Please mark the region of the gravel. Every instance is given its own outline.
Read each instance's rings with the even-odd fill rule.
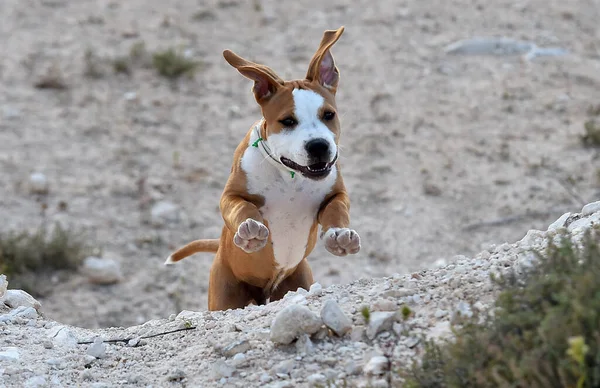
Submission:
[[[213,312],[183,311],[176,316],[146,322],[138,326],[101,329],[86,329],[60,324],[44,317],[32,306],[17,306],[0,316],[0,334],[3,340],[0,350],[0,380],[3,387],[84,386],[94,387],[130,384],[136,386],[163,386],[177,382],[190,386],[215,387],[231,386],[312,387],[333,383],[338,385],[386,387],[388,378],[399,379],[393,373],[422,351],[425,339],[451,338],[451,320],[458,315],[469,315],[476,311],[488,311],[498,291],[489,279],[489,273],[524,268],[532,263],[530,249],[542,250],[549,239],[555,238],[557,231],[566,228],[572,231],[576,239],[600,217],[600,209],[587,214],[574,213],[550,231],[529,231],[518,243],[493,246],[472,258],[462,256],[447,260],[447,265],[413,274],[399,274],[377,279],[361,279],[351,283],[290,293],[283,299],[264,306],[249,306],[244,309]],[[395,307],[393,311],[372,311],[367,322],[360,311],[365,304],[383,309]],[[404,320],[397,310],[410,303],[412,314]],[[463,280],[453,289],[445,279],[459,277]],[[420,302],[415,304],[414,295],[420,295]]]

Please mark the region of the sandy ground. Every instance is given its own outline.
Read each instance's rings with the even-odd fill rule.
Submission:
[[[42,299],[47,317],[86,328],[136,324],[186,310],[205,310],[210,255],[199,255],[169,269],[161,265],[171,249],[194,238],[218,236],[222,224],[217,202],[229,172],[233,150],[260,113],[250,93],[250,83],[224,62],[220,52],[227,47],[248,58],[268,64],[284,78],[301,78],[324,30],[346,25],[346,32],[333,51],[342,75],[338,97],[343,130],[341,164],[353,203],[352,226],[362,235],[363,249],[359,255],[345,258],[332,257],[320,245],[310,257],[316,280],[325,286],[426,268],[441,257],[478,252],[489,244],[520,239],[526,229],[542,227],[564,213],[600,197],[597,150],[582,147],[579,140],[588,105],[600,103],[600,6],[597,1],[448,1],[444,2],[396,1],[210,1],[4,0],[0,2],[0,194],[1,231],[36,227],[43,223],[58,221],[87,233],[90,242],[121,263],[126,280],[111,287],[92,286],[79,274],[56,284],[53,293]],[[149,69],[135,69],[131,76],[114,74],[107,64],[100,79],[86,77],[85,51],[91,49],[99,59],[126,55],[134,43],[142,41],[152,50],[180,47],[205,64],[193,79],[170,82]],[[528,62],[517,56],[447,56],[442,49],[456,40],[481,35],[506,36],[569,49],[568,56],[541,58]],[[149,223],[151,207],[160,200],[178,204],[182,214],[180,221],[157,227]],[[38,90],[33,85],[52,67],[61,71],[68,87],[64,90]],[[29,195],[26,183],[31,172],[45,173],[51,183],[48,196]]]

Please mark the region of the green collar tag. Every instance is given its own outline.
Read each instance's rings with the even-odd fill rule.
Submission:
[[[290,171],[291,177],[292,178],[294,178],[295,174],[295,172],[294,171]]]
[[[258,143],[263,140],[260,136],[252,145],[254,147],[258,147]]]

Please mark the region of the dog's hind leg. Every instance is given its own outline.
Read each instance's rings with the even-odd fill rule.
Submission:
[[[289,291],[295,291],[299,288],[309,289],[313,282],[313,278],[312,271],[305,257],[301,262],[300,262],[295,271],[281,282],[270,297],[270,301],[275,301],[280,299]]]
[[[242,308],[249,304],[254,299],[245,283],[240,282],[236,279],[231,270],[221,258],[218,252],[210,269],[210,275],[208,297],[208,308],[212,311]]]

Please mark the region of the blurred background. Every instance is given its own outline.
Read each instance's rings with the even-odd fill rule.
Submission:
[[[1,0],[0,5],[0,270],[7,273],[11,287],[23,286],[42,302],[46,317],[84,327],[132,325],[180,311],[205,309],[211,254],[199,254],[169,268],[162,264],[172,249],[197,238],[217,238],[223,223],[217,205],[231,167],[233,151],[260,113],[251,93],[251,83],[224,62],[221,53],[226,47],[247,58],[268,65],[286,79],[302,78],[325,30],[346,26],[346,31],[332,51],[342,76],[337,97],[342,126],[341,166],[352,201],[352,225],[362,236],[363,248],[359,255],[341,258],[328,254],[320,244],[309,259],[317,282],[326,285],[421,270],[450,261],[454,255],[472,255],[492,245],[520,239],[529,228],[544,228],[556,218],[600,197],[600,2],[593,0],[569,1],[548,0],[354,1],[135,0]],[[477,37],[517,39],[464,41],[448,51],[448,44]],[[534,45],[559,49],[538,57]]]

